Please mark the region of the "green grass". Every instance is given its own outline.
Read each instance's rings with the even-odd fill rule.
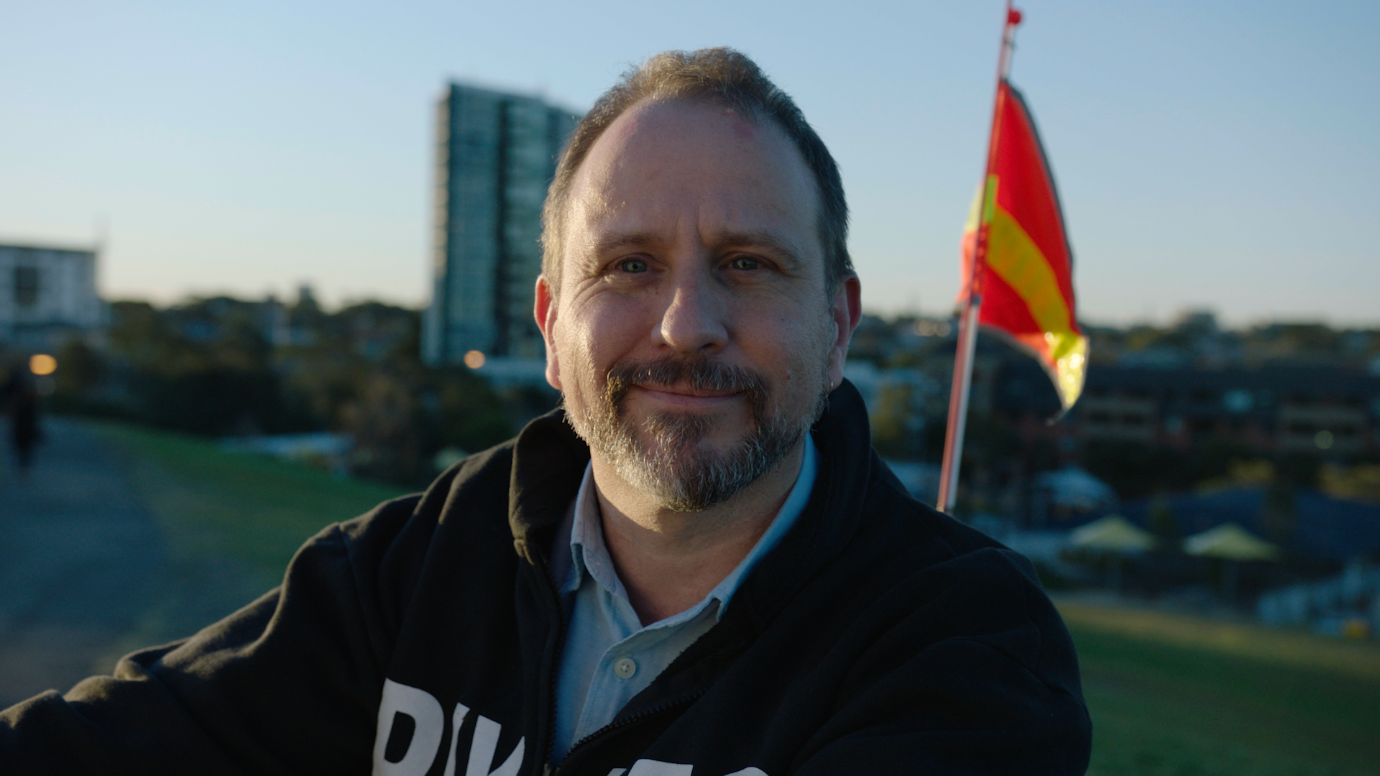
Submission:
[[[1094,723],[1094,751],[1089,774],[1261,774],[1265,776],[1380,773],[1380,649],[1373,644],[1344,643],[1304,633],[1271,630],[1248,623],[1230,623],[1144,609],[1061,602],[1060,608],[1077,645],[1085,692]]]
[[[135,483],[162,526],[173,531],[192,529],[197,541],[212,544],[217,551],[244,561],[262,573],[279,577],[296,549],[308,538],[327,525],[355,517],[386,500],[405,494],[407,490],[380,484],[340,478],[307,466],[250,454],[225,452],[214,441],[124,424],[102,423],[93,425],[106,440],[127,453],[124,461]]]
[[[407,491],[390,486],[339,478],[307,466],[254,455],[222,451],[214,441],[120,423],[93,422],[88,425],[110,446],[159,525],[166,548],[166,581],[131,628],[92,667],[103,674],[120,655],[139,648],[184,637],[224,617],[278,584],[294,552],[309,538],[329,524],[349,519]]]

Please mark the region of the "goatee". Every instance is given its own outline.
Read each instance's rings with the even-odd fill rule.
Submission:
[[[768,385],[763,377],[747,369],[713,362],[702,356],[689,359],[669,356],[645,363],[621,361],[610,370],[603,392],[580,413],[567,406],[566,418],[578,434],[632,486],[655,497],[663,508],[684,512],[702,511],[724,502],[774,469],[822,414],[828,399],[821,375],[821,389],[812,412],[797,418],[782,417],[779,412],[768,414]],[[702,443],[716,421],[697,412],[661,412],[650,415],[639,428],[625,417],[625,398],[633,385],[688,386],[694,390],[742,394],[748,403],[753,427],[747,436],[725,451],[705,450]]]

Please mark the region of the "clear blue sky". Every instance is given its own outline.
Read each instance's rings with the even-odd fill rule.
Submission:
[[[11,3],[2,16],[7,39],[0,51],[0,240],[90,245],[103,222],[109,236],[100,281],[107,297],[175,301],[188,294],[292,295],[299,282],[311,282],[328,305],[368,297],[419,305],[426,301],[434,102],[448,78],[531,92],[581,111],[627,67],[662,49],[731,45],[753,56],[798,101],[841,163],[853,213],[852,245],[868,310],[946,312],[957,288],[959,233],[983,163],[1002,10],[1001,2],[548,2],[74,3]],[[1351,326],[1380,323],[1380,2],[1027,0],[1011,77],[1032,106],[1058,181],[1074,251],[1081,319],[1095,323],[1168,320],[1184,308],[1213,308],[1229,323],[1309,319]]]

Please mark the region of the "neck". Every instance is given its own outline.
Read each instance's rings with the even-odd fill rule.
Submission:
[[[747,488],[722,503],[701,512],[678,512],[661,507],[655,500],[624,482],[609,463],[596,456],[592,460],[606,546],[632,605],[644,625],[672,616],[698,603],[743,560],[779,512],[799,474],[802,465],[805,437],[771,470]]]

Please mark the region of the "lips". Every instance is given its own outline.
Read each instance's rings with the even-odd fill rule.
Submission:
[[[665,385],[654,383],[640,383],[634,386],[644,391],[696,398],[717,398],[735,395],[739,391],[729,390],[720,390],[697,388],[686,384],[670,385]]]
[[[694,389],[686,386],[665,386],[657,384],[640,384],[633,386],[633,392],[659,403],[685,408],[709,408],[735,400],[740,394],[736,392]]]

